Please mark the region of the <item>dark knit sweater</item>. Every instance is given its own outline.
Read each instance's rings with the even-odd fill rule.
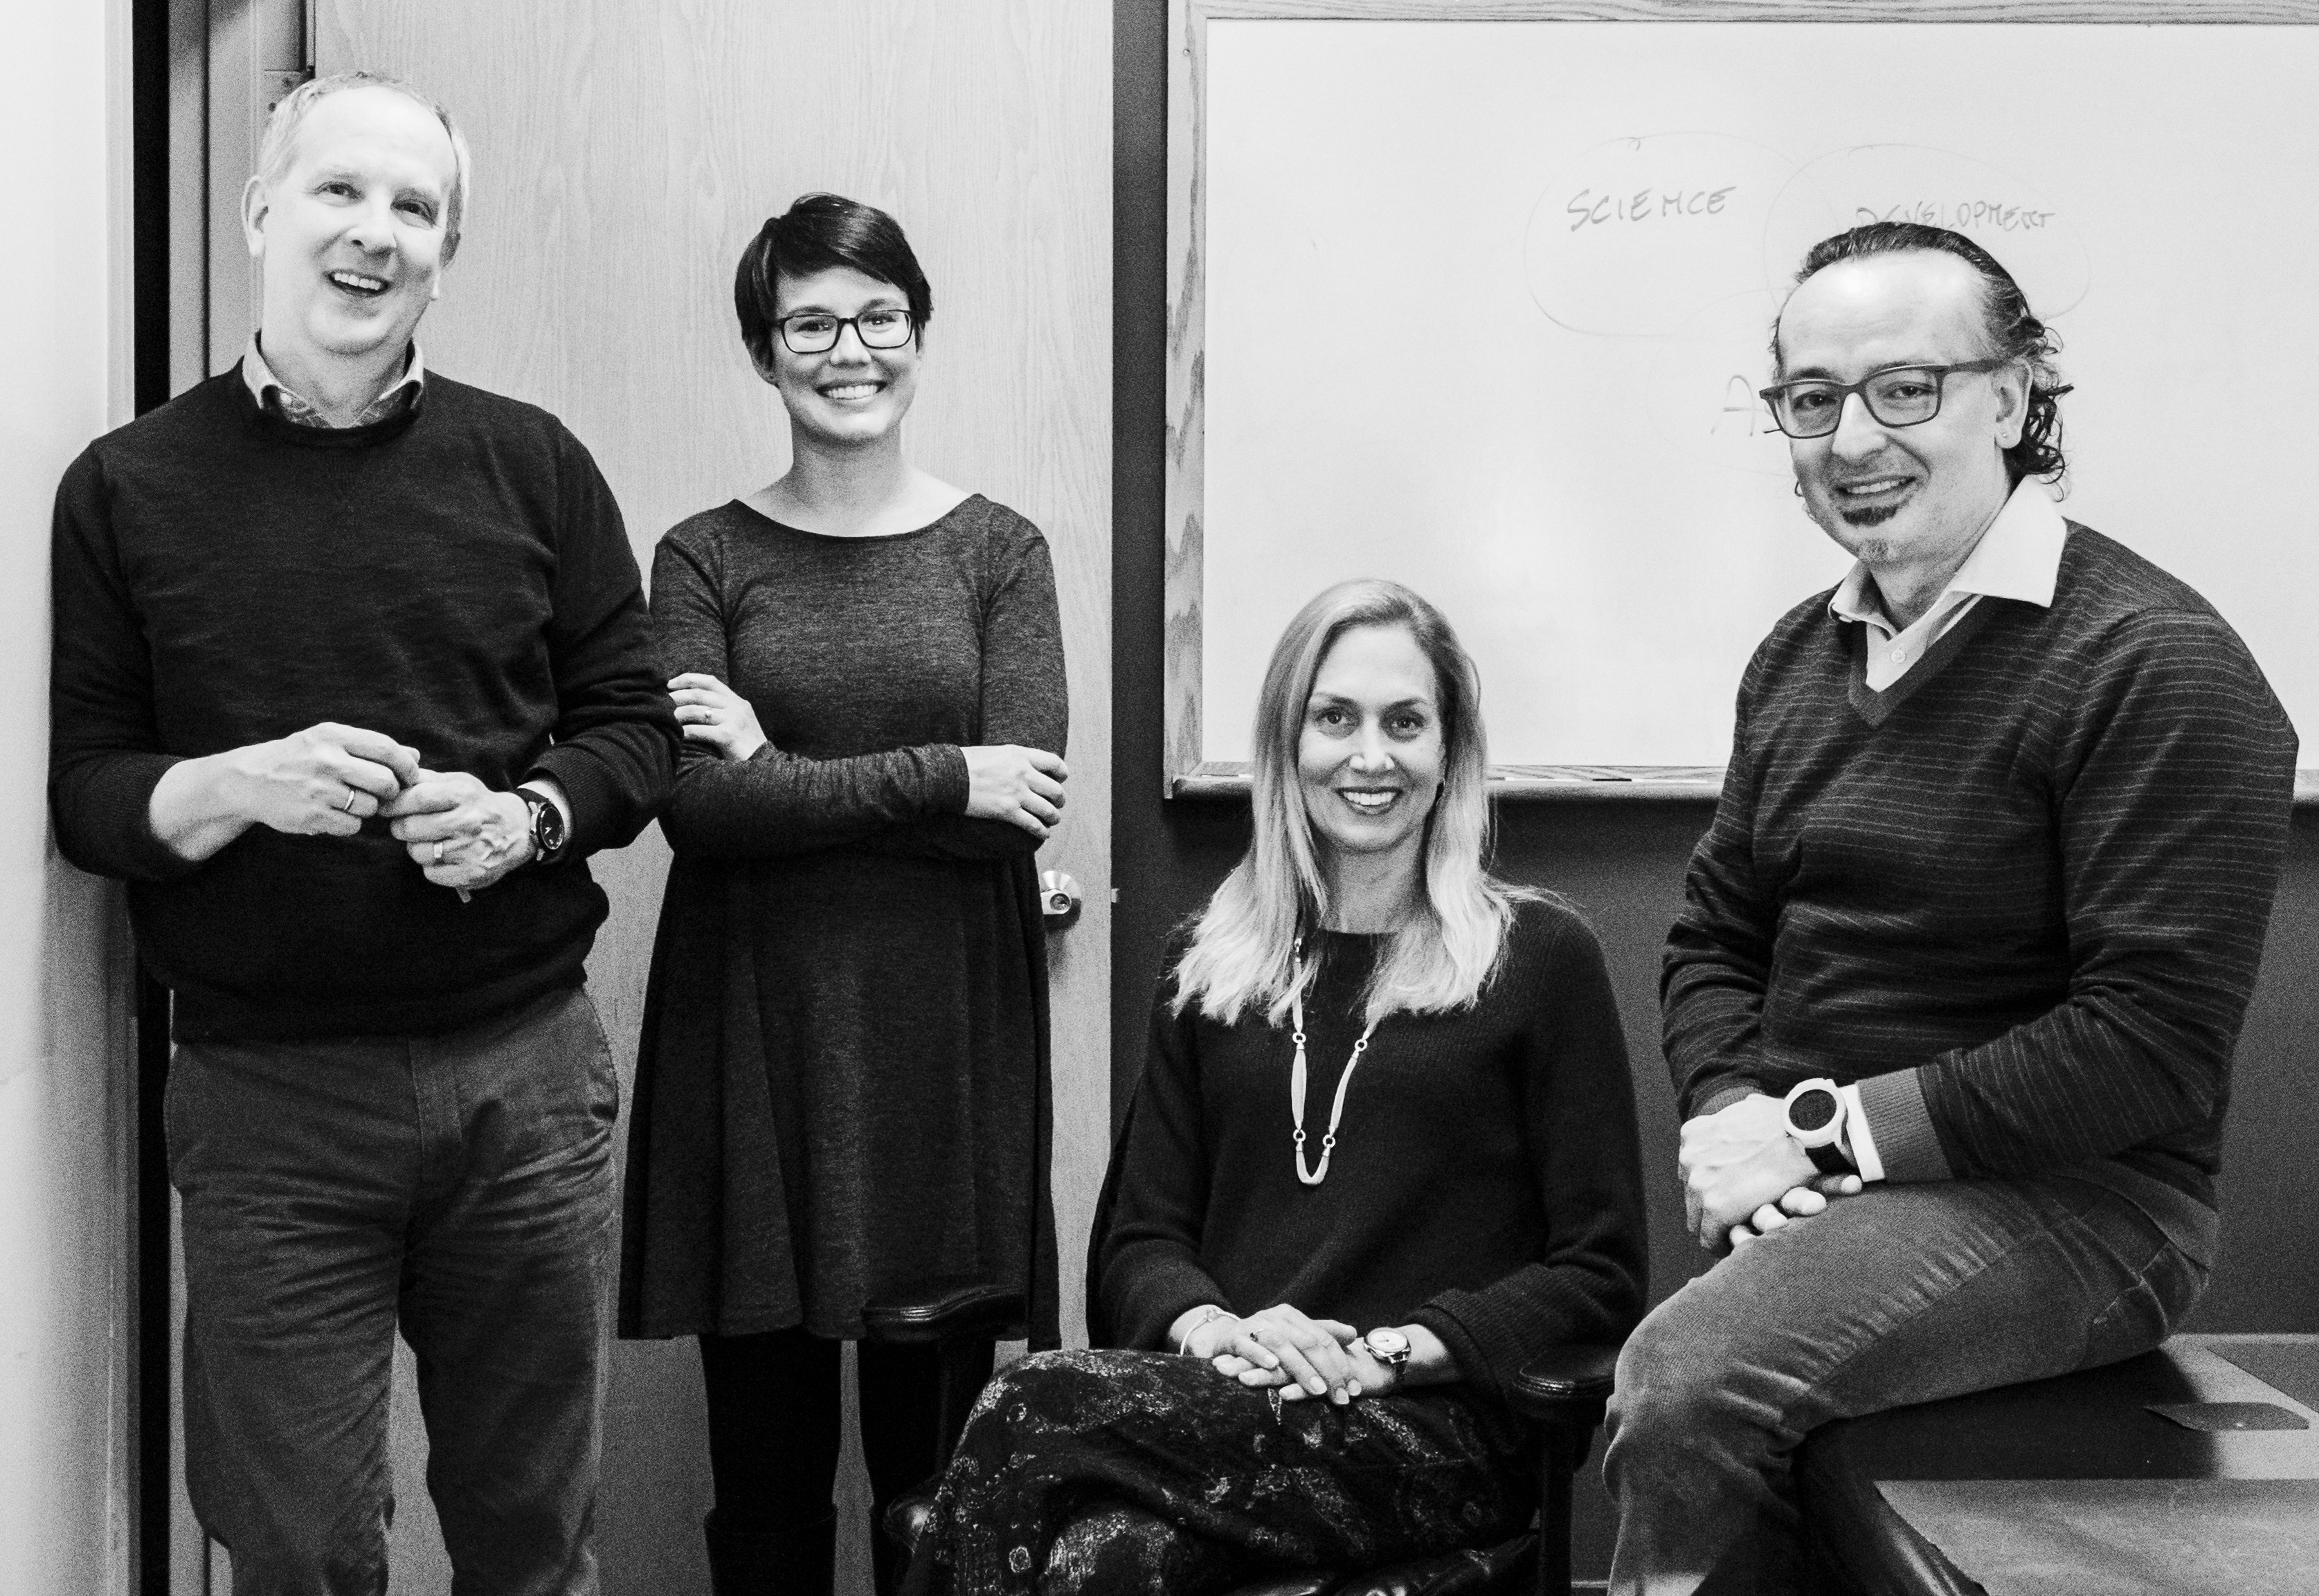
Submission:
[[[1733,758],[1712,825],[1698,846],[1662,973],[1665,1048],[1686,1115],[1711,1111],[1750,1089],[1779,1094],[1811,1075],[1856,1082],[1888,1177],[1899,1181],[2124,1168],[2210,1205],[2233,1050],[2254,980],[2287,836],[2296,744],[2293,728],[2240,638],[2196,592],[2113,541],[2072,524],[2051,608],[1986,597],[1885,693],[1865,688],[1863,627],[1832,618],[1823,593],[1790,612],[1758,650],[1741,684]]]
[[[638,573],[610,492],[584,448],[546,412],[432,374],[416,410],[363,428],[304,428],[258,410],[236,368],[90,445],[59,486],[53,534],[54,627],[50,798],[61,851],[84,870],[125,879],[140,952],[175,992],[179,1037],[254,1040],[439,1032],[489,1017],[582,978],[582,964],[608,906],[582,860],[633,838],[661,805],[674,765],[674,715],[650,650]],[[205,862],[179,860],[152,833],[149,800],[172,763],[285,735],[326,720],[385,734],[418,749],[429,770],[470,772],[501,791],[536,773],[557,780],[572,804],[571,842],[562,862],[521,868],[465,903],[429,881],[378,819],[352,839],[289,835],[256,825]]]
[[[1059,1341],[1056,1248],[1049,1179],[1051,1123],[1046,935],[1036,899],[1037,836],[1005,822],[969,816],[965,746],[1012,743],[1066,753],[1069,697],[1053,573],[1044,538],[1024,517],[976,494],[929,526],[894,537],[831,537],[778,524],[736,500],[690,518],[663,537],[655,554],[652,621],[670,670],[712,673],[753,704],[768,743],[744,762],[688,744],[664,826],[674,853],[654,944],[629,1127],[620,1323],[627,1335],[744,1334],[799,1325],[824,1337],[859,1337],[863,1303],[934,1276],[971,1273],[1024,1291],[1029,1316],[1013,1330],[1043,1348]]]
[[[1473,1008],[1448,1014],[1390,1015],[1379,1024],[1349,1089],[1331,1166],[1322,1185],[1301,1185],[1293,1163],[1290,1032],[1253,1015],[1223,1026],[1191,1009],[1171,1015],[1172,976],[1161,979],[1147,1063],[1115,1161],[1095,1261],[1103,1327],[1119,1345],[1159,1349],[1180,1313],[1209,1302],[1245,1313],[1280,1303],[1362,1328],[1421,1322],[1441,1338],[1468,1383],[1495,1396],[1528,1358],[1555,1341],[1615,1343],[1637,1322],[1643,1307],[1647,1261],[1632,1088],[1616,1005],[1595,938],[1569,910],[1542,901],[1520,906],[1499,972]],[[1305,1006],[1308,1069],[1307,1161],[1316,1163],[1333,1096],[1363,1022],[1360,999],[1381,939],[1323,933],[1324,965]]]

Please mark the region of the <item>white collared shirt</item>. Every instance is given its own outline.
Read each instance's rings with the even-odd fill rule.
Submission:
[[[1982,597],[2012,599],[2050,608],[2067,534],[2067,523],[2043,482],[2024,477],[1935,602],[1919,619],[1906,628],[1896,627],[1886,612],[1865,564],[1855,563],[1829,600],[1829,610],[1837,619],[1866,627],[1866,685],[1880,693],[1897,682]]]
[[[283,383],[262,356],[257,332],[253,331],[242,361],[243,380],[262,410],[270,410],[296,425],[327,428],[334,426],[311,401]],[[371,401],[349,426],[365,426],[394,415],[416,401],[424,389],[426,373],[416,340],[411,344],[403,373]]]

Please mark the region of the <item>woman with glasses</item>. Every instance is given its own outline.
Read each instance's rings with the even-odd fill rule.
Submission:
[[[916,1592],[1203,1592],[1289,1569],[1360,1569],[1502,1541],[1520,1531],[1535,1501],[1531,1442],[1500,1398],[1519,1368],[1553,1342],[1617,1343],[1641,1314],[1647,1264],[1632,1096],[1619,1018],[1595,938],[1561,901],[1487,874],[1485,761],[1475,671],[1439,612],[1404,587],[1367,580],[1327,590],[1295,618],[1272,654],[1257,708],[1251,848],[1171,949],[1155,1001],[1148,1058],[1114,1162],[1090,1255],[1090,1324],[1096,1341],[1133,1350],[1040,1354],[1012,1366],[985,1390],[944,1477],[907,1588]]]
[[[1064,807],[1065,678],[1053,575],[1041,532],[1017,513],[912,466],[900,435],[925,355],[931,291],[901,230],[884,212],[830,194],[808,194],[764,225],[743,253],[734,291],[744,345],[787,411],[792,464],[772,483],[681,522],[658,545],[652,618],[687,743],[663,829],[673,853],[652,963],[630,1131],[621,1294],[624,1335],[699,1337],[716,1500],[705,1528],[717,1593],[828,1590],[842,1341],[862,1337],[863,1303],[937,1276],[977,1273],[1025,1291],[1031,1316],[1011,1334],[1056,1344],[1054,1242],[1048,1186],[1046,972],[1033,858]],[[859,1353],[861,1433],[877,1508],[933,1470],[939,1378],[932,1350],[863,1344]]]

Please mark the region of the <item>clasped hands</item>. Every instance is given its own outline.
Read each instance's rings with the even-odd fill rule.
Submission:
[[[428,771],[417,751],[384,735],[327,721],[289,735],[173,766],[155,789],[151,808],[155,833],[184,858],[205,860],[253,824],[289,834],[353,837],[367,818],[383,816],[429,883],[465,892],[490,886],[533,857],[529,808],[520,793],[494,791],[472,773]]]
[[[1012,824],[1043,840],[1060,822],[1066,799],[1067,765],[1060,756],[1040,749],[1008,744],[962,746],[969,776],[968,816]],[[751,702],[709,672],[687,672],[672,678],[668,683],[683,737],[706,746],[721,760],[745,762],[768,744]]]
[[[1687,1121],[1680,1131],[1679,1173],[1683,1183],[1687,1224],[1701,1247],[1713,1253],[1743,1247],[1772,1231],[1822,1212],[1830,1199],[1856,1195],[1863,1186],[1858,1175],[1824,1175],[1787,1132],[1783,1100],[1755,1093],[1716,1112]]]
[[[1369,1356],[1355,1327],[1339,1321],[1312,1318],[1283,1303],[1244,1317],[1223,1313],[1194,1325],[1178,1342],[1185,1355],[1207,1359],[1218,1371],[1252,1388],[1276,1388],[1282,1402],[1325,1397],[1340,1406],[1358,1397],[1387,1394],[1401,1383],[1401,1371]],[[1414,1357],[1420,1349],[1422,1327],[1409,1327]]]

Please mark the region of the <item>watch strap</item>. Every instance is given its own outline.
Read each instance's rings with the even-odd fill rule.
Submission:
[[[1817,1168],[1824,1174],[1836,1175],[1856,1173],[1854,1166],[1843,1153],[1838,1143],[1831,1143],[1822,1146],[1808,1147],[1804,1150]]]

